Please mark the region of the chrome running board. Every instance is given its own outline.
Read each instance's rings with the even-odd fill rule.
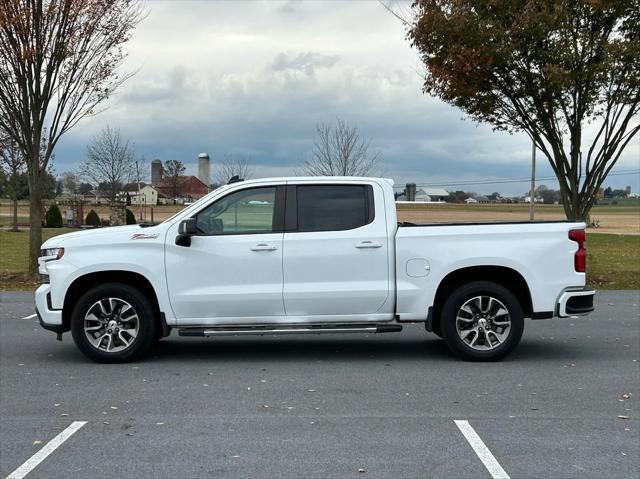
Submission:
[[[326,325],[293,325],[271,326],[228,326],[224,327],[186,328],[179,329],[178,334],[182,336],[202,337],[211,336],[266,335],[295,334],[318,334],[341,333],[375,333],[398,332],[402,331],[402,325],[396,324],[348,324]]]

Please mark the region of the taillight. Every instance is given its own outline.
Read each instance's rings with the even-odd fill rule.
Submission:
[[[585,245],[586,239],[586,234],[584,229],[569,230],[569,239],[578,243],[578,249],[575,254],[574,258],[575,272],[586,272],[586,249]]]

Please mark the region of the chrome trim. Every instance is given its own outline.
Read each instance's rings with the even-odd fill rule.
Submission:
[[[293,328],[283,329],[285,328],[261,329],[204,329],[202,333],[205,336],[222,336],[245,335],[260,335],[265,334],[269,335],[282,334],[309,334],[340,333],[360,333],[367,332],[376,333],[377,326],[368,326],[365,327],[331,328]]]
[[[563,292],[559,297],[557,304],[558,317],[583,316],[589,313],[567,313],[566,306],[568,302],[572,297],[589,296],[589,295],[594,296],[595,294],[595,290],[569,290]]]

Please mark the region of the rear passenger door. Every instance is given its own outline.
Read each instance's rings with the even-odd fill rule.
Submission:
[[[315,184],[287,184],[284,240],[283,245],[283,270],[284,280],[283,297],[287,316],[312,321],[318,316],[317,320],[339,321],[341,316],[361,315],[360,320],[380,320],[378,313],[391,310],[386,306],[389,296],[389,257],[383,191],[377,184]]]

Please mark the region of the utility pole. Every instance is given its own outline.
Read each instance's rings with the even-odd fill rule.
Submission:
[[[141,197],[140,184],[140,165],[138,160],[136,160],[135,164],[136,170],[137,192],[137,197],[139,213],[139,222],[143,222],[142,210],[143,212],[142,205]]]
[[[531,177],[530,200],[529,217],[530,221],[534,221],[534,211],[535,189],[535,180],[536,158],[536,149],[535,140],[532,143],[532,160]]]

